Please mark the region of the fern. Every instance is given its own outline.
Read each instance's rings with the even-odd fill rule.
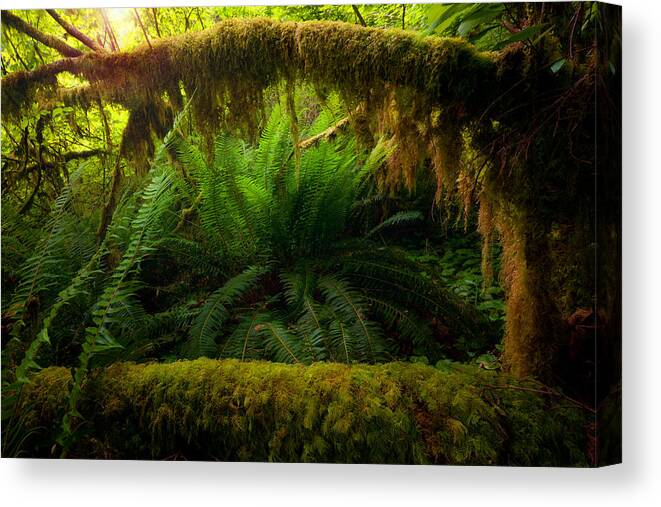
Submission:
[[[62,420],[61,431],[58,441],[63,447],[62,455],[65,456],[74,434],[73,422],[75,418],[81,418],[77,406],[81,391],[81,384],[86,376],[90,361],[94,355],[121,347],[111,333],[111,326],[126,323],[125,316],[135,304],[135,294],[141,283],[130,278],[138,272],[142,258],[154,251],[160,219],[170,203],[172,177],[168,171],[161,172],[159,168],[155,168],[152,180],[143,193],[141,206],[132,224],[131,239],[121,261],[115,269],[107,285],[92,311],[93,326],[87,327],[78,365],[73,376],[73,382],[68,400],[68,409]]]
[[[50,344],[49,329],[51,325],[63,307],[76,297],[84,293],[85,284],[95,275],[99,273],[98,265],[101,257],[107,253],[105,243],[102,244],[94,255],[89,261],[78,273],[67,287],[59,293],[56,303],[50,308],[48,313],[43,322],[41,329],[35,338],[31,343],[22,361],[16,370],[16,382],[19,384],[24,384],[29,382],[29,374],[41,368],[36,362],[36,358],[40,349],[43,345]]]
[[[259,280],[268,270],[263,267],[249,267],[240,274],[231,279],[222,287],[216,291],[208,298],[194,322],[190,334],[190,340],[188,346],[188,357],[193,358],[204,356],[214,356],[217,349],[216,341],[222,325],[229,316],[227,307],[244,294],[253,288]]]
[[[285,296],[293,317],[297,319],[295,326],[297,334],[301,339],[306,356],[313,361],[325,360],[332,355],[329,345],[328,334],[325,328],[325,319],[321,305],[315,300],[312,294],[316,285],[316,276],[310,269],[305,269],[303,273],[285,273],[280,276],[285,288]]]
[[[257,326],[262,324],[269,316],[258,311],[247,316],[243,316],[234,330],[226,340],[220,350],[220,357],[225,358],[231,357],[243,360],[252,359],[257,359],[263,356],[263,347],[261,342],[258,338]]]
[[[369,231],[366,235],[367,238],[386,228],[399,226],[408,223],[420,220],[422,219],[422,214],[418,211],[403,211],[394,214]]]
[[[264,359],[272,361],[287,363],[301,363],[308,364],[315,360],[309,341],[298,333],[296,327],[288,324],[281,316],[267,311],[259,310],[243,317],[223,345],[221,349],[221,357],[235,357],[242,360],[251,359]]]
[[[286,363],[299,363],[303,362],[307,359],[302,349],[300,341],[296,335],[283,323],[276,320],[266,320],[262,323],[258,324],[255,328],[256,332],[263,338],[266,354],[274,361]]]
[[[356,341],[347,341],[343,344],[348,350],[348,355],[362,361],[371,362],[385,360],[387,348],[384,343],[384,339],[377,325],[367,319],[367,302],[364,297],[343,280],[330,276],[324,276],[319,283],[320,287],[328,303],[339,318],[339,322],[343,324],[340,328],[342,335],[351,336]]]
[[[54,202],[50,217],[45,227],[46,232],[35,248],[35,254],[28,259],[19,271],[20,282],[14,295],[9,310],[4,317],[14,320],[11,333],[12,338],[19,338],[26,325],[25,319],[30,306],[40,303],[42,307],[44,302],[38,300],[39,296],[58,286],[66,276],[67,270],[63,268],[67,258],[64,247],[73,232],[65,226],[65,220],[71,200],[73,187],[78,178],[79,171],[77,171],[69,184],[64,189]]]
[[[213,244],[220,260],[215,263],[235,272],[250,264],[274,261],[280,271],[281,290],[264,297],[273,296],[272,304],[261,301],[244,310],[232,309],[232,320],[222,288],[210,296],[193,324],[188,357],[215,354],[219,343],[221,356],[268,358],[291,361],[293,355],[301,362],[323,360],[378,362],[392,357],[392,344],[385,337],[385,333],[424,349],[426,343],[439,354],[425,316],[434,315],[447,316],[446,323],[464,332],[460,309],[442,288],[426,281],[417,266],[390,252],[382,260],[369,238],[381,231],[422,219],[418,211],[402,211],[388,217],[362,237],[347,239],[351,232],[363,229],[355,226],[365,208],[379,203],[383,196],[372,191],[375,174],[394,147],[382,140],[367,154],[359,152],[353,142],[341,137],[304,149],[299,172],[294,170],[288,120],[278,105],[264,128],[258,146],[253,150],[224,134],[215,139],[213,161],[203,164],[200,156],[193,157],[191,174],[196,174],[200,191],[200,220],[204,236],[201,243]],[[304,133],[321,132],[337,118],[325,111]],[[200,250],[190,245],[186,249],[194,253]],[[269,338],[270,348],[262,340]]]

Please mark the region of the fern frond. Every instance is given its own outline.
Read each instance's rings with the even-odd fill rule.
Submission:
[[[285,363],[300,363],[306,360],[299,340],[293,332],[287,328],[285,324],[275,320],[267,320],[256,326],[256,331],[263,339],[266,353],[272,360]]]
[[[284,114],[280,105],[277,105],[273,110],[264,129],[262,131],[258,148],[255,156],[252,173],[253,177],[261,180],[265,189],[272,190],[274,185],[274,177],[281,169],[283,163],[287,158],[292,149],[292,143],[290,134],[288,117]]]
[[[127,249],[92,311],[93,325],[86,328],[86,332],[79,358],[79,364],[74,373],[73,382],[68,400],[68,409],[62,420],[60,437],[58,439],[63,448],[62,454],[65,456],[73,437],[73,420],[80,417],[77,406],[81,391],[81,384],[86,376],[90,361],[94,355],[122,347],[111,334],[110,327],[118,324],[127,325],[126,320],[122,318],[139,306],[135,300],[136,291],[141,286],[139,282],[130,278],[139,270],[140,263],[145,256],[154,252],[161,218],[164,212],[170,206],[172,196],[170,192],[173,177],[168,171],[160,172],[161,167],[155,167],[153,179],[143,192],[141,206],[131,226],[131,237]]]
[[[101,257],[107,253],[104,241],[89,261],[78,273],[67,287],[59,293],[57,301],[50,309],[48,314],[44,319],[41,329],[30,345],[23,359],[16,370],[16,383],[21,384],[28,383],[30,374],[40,369],[40,367],[36,362],[36,358],[41,347],[46,344],[50,344],[49,328],[63,307],[68,304],[71,300],[85,292],[85,286],[92,277],[101,272],[98,268]]]
[[[268,271],[265,267],[254,266],[248,268],[238,275],[229,280],[225,285],[216,291],[208,298],[194,322],[190,332],[190,340],[188,346],[188,357],[193,358],[205,355],[214,356],[217,350],[217,345],[216,341],[222,325],[229,316],[228,306],[255,286],[260,278]]]
[[[25,325],[24,319],[29,306],[38,301],[38,296],[57,286],[66,276],[66,271],[62,266],[67,260],[66,252],[64,246],[71,236],[71,229],[66,227],[64,222],[71,202],[73,186],[78,179],[75,175],[54,202],[50,217],[46,225],[46,233],[38,243],[35,250],[35,254],[28,259],[19,271],[20,282],[13,296],[9,311],[4,316],[15,321],[10,334],[17,339]],[[79,171],[74,174],[78,175]]]
[[[239,323],[221,347],[219,356],[222,358],[237,358],[242,360],[257,359],[262,358],[264,354],[262,343],[258,338],[256,327],[264,321],[271,317],[258,311],[250,315],[242,317]]]
[[[423,216],[419,211],[401,211],[391,216],[370,230],[366,235],[367,238],[386,228],[399,226],[405,224],[416,221],[422,220]]]
[[[356,340],[351,334],[348,326],[340,318],[331,322],[329,329],[330,342],[335,350],[339,361],[351,364],[352,360],[355,356],[354,350],[357,348]]]
[[[386,349],[383,337],[377,325],[367,319],[367,302],[362,295],[355,290],[345,281],[332,276],[326,276],[320,279],[319,285],[328,303],[344,324],[348,325],[348,332],[357,339],[355,350],[349,350],[350,355],[359,360],[369,362],[375,362],[384,359]]]

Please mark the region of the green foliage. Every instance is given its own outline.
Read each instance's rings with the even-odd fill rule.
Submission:
[[[502,324],[505,318],[505,306],[503,289],[497,283],[486,287],[481,267],[482,259],[479,250],[479,239],[472,235],[463,237],[457,236],[447,238],[443,245],[444,251],[440,257],[430,253],[411,254],[411,258],[429,268],[437,268],[440,272],[443,281],[453,292],[464,300],[471,303],[491,321]],[[495,253],[497,262],[499,257],[499,253],[496,249]]]
[[[370,230],[367,234],[368,237],[373,235],[381,230],[385,229],[385,228],[398,226],[410,222],[422,220],[423,216],[419,211],[416,210],[412,211],[403,211],[396,213],[379,224]]]
[[[435,360],[443,355],[443,348],[431,328],[431,319],[441,319],[452,329],[455,339],[472,336],[478,350],[490,340],[488,325],[437,284],[422,280],[418,265],[388,247],[376,247],[370,238],[423,219],[421,212],[413,210],[394,213],[375,222],[363,205],[355,206],[373,191],[374,172],[380,168],[388,151],[380,142],[368,153],[357,148],[352,139],[343,136],[302,150],[300,164],[296,164],[289,120],[276,105],[255,147],[223,134],[217,137],[208,156],[196,144],[195,137],[174,136],[171,143],[177,162],[190,180],[184,200],[194,197],[190,207],[199,207],[199,222],[190,221],[182,231],[196,240],[168,240],[178,246],[173,262],[182,256],[189,258],[204,252],[207,243],[229,275],[241,273],[208,296],[194,322],[186,352],[186,356],[233,357],[309,363],[320,360],[351,362],[380,362],[407,352],[413,347]],[[309,123],[300,125],[303,136],[313,136],[338,122],[332,106]],[[273,267],[268,277],[253,265],[256,261]],[[240,306],[233,303],[236,297],[244,300]]]
[[[75,237],[75,230],[71,225],[70,207],[72,196],[72,187],[75,182],[75,177],[54,202],[50,217],[44,226],[44,233],[35,248],[35,253],[26,260],[20,269],[18,274],[20,281],[13,295],[10,307],[5,317],[13,321],[12,328],[12,336],[17,339],[28,323],[30,309],[47,303],[51,294],[66,280],[69,273],[69,261],[75,252],[70,251]]]
[[[62,42],[60,25],[43,10],[2,17],[2,105],[3,454],[44,454],[56,437],[65,455],[160,456],[184,450],[192,456],[276,460],[542,464],[584,463],[583,419],[559,392],[489,372],[500,369],[504,315],[503,288],[491,284],[489,258],[500,264],[499,240],[504,244],[502,281],[508,295],[507,344],[503,365],[520,374],[547,371],[565,331],[564,314],[593,302],[587,258],[594,258],[587,242],[595,203],[577,198],[592,182],[589,171],[568,171],[593,156],[579,147],[592,145],[594,95],[619,73],[619,17],[595,3],[490,4],[311,6],[123,10],[133,18],[120,20],[101,10],[72,10],[63,16],[95,37],[106,50],[90,52],[76,37]],[[440,237],[436,204],[460,203],[467,218],[478,200],[483,259],[473,238]],[[128,366],[120,361],[168,362],[201,356],[235,358],[245,363],[196,361],[170,366]],[[51,364],[72,368],[72,378],[58,369],[40,369]],[[46,39],[24,31],[26,26],[49,32]],[[620,103],[607,93],[597,99],[604,105]],[[608,425],[617,433],[617,401]],[[400,359],[409,364],[364,366]],[[179,110],[175,126],[154,150]],[[297,366],[244,362],[257,359]],[[617,246],[617,230],[604,243]],[[600,124],[617,125],[617,113]],[[468,369],[451,360],[471,361]]]
[[[260,277],[266,273],[266,269],[259,267],[249,267],[245,271],[229,280],[219,289],[210,295],[194,322],[190,331],[191,336],[188,355],[193,358],[206,355],[215,356],[217,352],[216,339],[224,322],[230,317],[229,306],[248,291],[254,287]]]
[[[367,302],[363,295],[354,289],[346,281],[330,276],[326,276],[321,279],[319,283],[320,288],[327,302],[331,312],[338,317],[334,324],[336,328],[330,341],[341,344],[340,350],[344,352],[349,363],[353,356],[365,362],[372,362],[384,356],[385,350],[379,327],[367,319]]]
[[[511,15],[506,4],[498,3],[467,3],[463,4],[446,4],[428,5],[426,9],[428,24],[427,32],[465,37],[479,47],[487,49],[500,49],[509,44],[522,41],[531,42],[537,42],[545,28],[545,24],[534,24],[523,29],[507,28],[512,26],[509,20]]]
[[[170,205],[172,178],[169,172],[155,166],[152,180],[143,193],[140,207],[132,223],[130,239],[123,256],[91,311],[92,325],[86,328],[78,365],[73,376],[74,381],[69,396],[68,410],[62,420],[62,431],[58,441],[62,446],[64,455],[71,443],[75,430],[72,422],[81,416],[77,408],[82,383],[86,377],[92,358],[96,355],[121,347],[121,345],[112,335],[113,328],[130,325],[141,319],[143,312],[135,296],[140,284],[134,277],[139,271],[142,259],[154,250],[154,246],[163,225],[162,221],[163,215]]]

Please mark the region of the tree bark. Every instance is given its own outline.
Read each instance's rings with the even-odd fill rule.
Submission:
[[[91,49],[97,52],[105,52],[105,49],[98,43],[83,33],[74,26],[65,20],[53,9],[47,9],[47,11],[52,18],[65,29],[65,31]]]
[[[31,25],[9,11],[2,12],[2,22],[8,26],[27,35],[41,43],[57,51],[64,56],[69,57],[74,57],[81,56],[83,52],[69,45],[56,37],[46,34]]]

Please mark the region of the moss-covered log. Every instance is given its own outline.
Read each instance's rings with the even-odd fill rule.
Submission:
[[[15,73],[2,78],[3,97],[17,105],[25,93],[25,86],[37,87],[41,84],[52,84],[53,75],[66,71],[80,76],[91,82],[91,87],[77,92],[78,97],[100,94],[104,100],[130,103],[177,89],[182,82],[189,91],[197,90],[198,101],[208,101],[225,92],[242,106],[259,96],[254,94],[284,79],[303,79],[325,86],[332,86],[352,97],[383,90],[384,84],[411,87],[436,102],[479,111],[495,96],[496,65],[492,54],[479,52],[464,40],[422,36],[400,30],[383,30],[336,22],[279,22],[267,19],[230,19],[206,30],[163,39],[128,52],[90,54],[45,66],[34,71]]]
[[[548,465],[585,465],[587,414],[564,398],[531,381],[516,381],[504,375],[459,365],[440,370],[419,364],[393,363],[375,366],[318,363],[308,367],[260,362],[218,361],[202,359],[168,364],[139,365],[123,363],[92,372],[84,385],[80,408],[85,421],[79,427],[79,437],[69,456],[91,458],[135,458],[329,462]],[[29,456],[48,456],[66,403],[71,377],[66,368],[49,368],[42,371],[24,391],[22,399],[22,431],[29,434],[25,443]]]

